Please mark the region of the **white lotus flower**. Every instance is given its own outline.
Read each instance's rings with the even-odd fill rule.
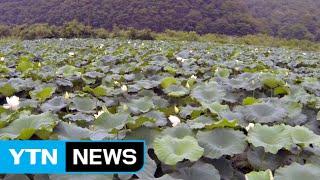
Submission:
[[[244,128],[248,131],[255,126],[253,123],[249,123],[248,126],[247,126]]]
[[[4,103],[3,108],[8,109],[17,110],[19,108],[20,100],[19,102],[19,97],[15,96],[11,96],[13,97],[6,97],[7,104],[5,104]]]
[[[193,75],[189,78],[193,79],[197,79],[197,76]]]
[[[74,56],[76,54],[73,52],[69,52],[69,54],[68,52],[69,56]]]
[[[177,126],[181,121],[180,120],[177,116],[170,115],[168,119],[169,119],[169,120],[172,124],[173,127]]]
[[[6,58],[2,57],[1,56],[0,61],[4,61],[5,59]]]
[[[128,89],[126,85],[123,85],[122,84],[121,89],[123,92],[127,92],[128,90]]]
[[[185,59],[181,57],[176,57],[177,61],[183,62],[182,63],[186,61],[188,59]]]
[[[304,55],[308,55],[306,53],[302,53]]]
[[[104,44],[100,44],[99,47],[101,50],[104,46]]]
[[[59,38],[60,41],[64,40],[62,39],[64,38]]]
[[[235,70],[238,71],[241,69],[239,67],[235,67]]]

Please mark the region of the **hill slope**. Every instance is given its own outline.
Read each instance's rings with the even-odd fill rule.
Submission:
[[[114,26],[125,27],[132,27],[140,29],[149,28],[155,31],[163,31],[167,29],[191,31],[196,31],[200,33],[215,33],[231,35],[241,35],[261,33],[267,33],[271,35],[292,38],[316,40],[320,40],[320,11],[318,11],[320,4],[317,0],[308,0],[303,2],[296,0],[286,0],[282,1],[272,0],[180,0],[182,1],[168,0],[157,1],[155,0],[142,0],[138,1],[132,0],[52,0],[48,1],[44,0],[0,0],[0,23],[5,24],[23,24],[46,23],[60,25],[68,21],[75,19],[86,24],[96,27],[102,27],[110,29]]]

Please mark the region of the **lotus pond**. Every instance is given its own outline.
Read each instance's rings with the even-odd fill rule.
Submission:
[[[147,141],[148,153],[144,170],[135,175],[9,175],[4,178],[45,179],[150,179],[181,179],[192,180],[201,178],[201,180],[238,179],[259,180],[263,179],[290,180],[320,180],[320,53],[274,48],[191,42],[137,41],[112,39],[106,40],[94,39],[14,41],[0,44],[0,139],[37,139],[80,140],[141,139]]]

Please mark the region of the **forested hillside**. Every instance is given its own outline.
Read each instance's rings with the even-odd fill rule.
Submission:
[[[133,27],[139,29],[143,29],[148,28],[154,31],[160,32],[169,29],[175,30],[194,31],[201,33],[215,33],[231,35],[242,35],[262,33],[266,33],[270,35],[288,38],[292,38],[314,40],[320,40],[320,2],[317,0],[307,0],[303,1],[295,0],[191,0],[163,0],[159,1],[155,0],[79,0],[0,0],[0,23],[9,25],[16,24],[23,24],[46,23],[57,25],[61,25],[74,19],[91,26],[112,29],[115,25],[122,28]]]

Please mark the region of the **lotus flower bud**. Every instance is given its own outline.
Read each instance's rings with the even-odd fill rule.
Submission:
[[[69,99],[70,97],[69,93],[67,92],[65,92],[64,99]]]
[[[128,90],[128,89],[126,85],[123,85],[122,84],[121,89],[123,92],[127,92]]]
[[[174,106],[174,110],[176,114],[177,113],[180,111],[178,107],[176,106]]]

